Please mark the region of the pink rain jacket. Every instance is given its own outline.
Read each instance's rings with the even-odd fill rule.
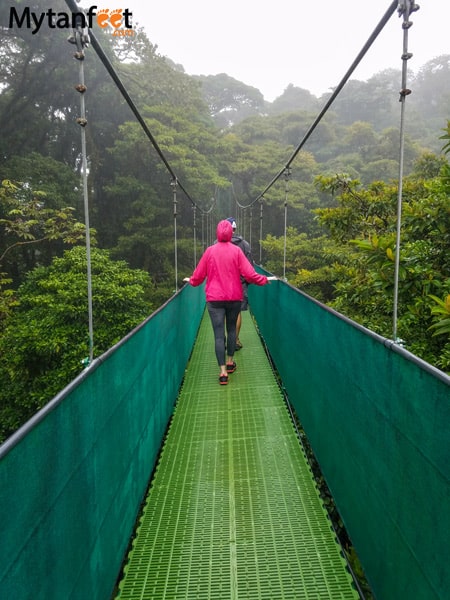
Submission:
[[[217,243],[207,248],[189,280],[191,285],[198,286],[206,279],[206,301],[243,301],[243,290],[240,276],[242,275],[247,282],[259,285],[264,285],[268,283],[267,277],[257,273],[240,248],[231,243],[232,233],[232,227],[230,221],[224,220],[217,224]]]

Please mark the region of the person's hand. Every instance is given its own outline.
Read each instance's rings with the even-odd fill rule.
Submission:
[[[189,283],[190,279],[189,277],[185,277],[183,280],[183,282],[188,283]]]
[[[269,276],[267,277],[268,281],[274,281],[278,279],[278,277],[274,276]]]

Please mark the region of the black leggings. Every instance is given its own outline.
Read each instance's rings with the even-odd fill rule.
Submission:
[[[236,346],[236,321],[241,309],[241,301],[212,301],[207,303],[207,308],[210,316],[214,334],[215,342],[215,350],[218,366],[225,365],[225,323],[227,334],[226,338],[227,344],[227,353],[231,358],[234,354]]]

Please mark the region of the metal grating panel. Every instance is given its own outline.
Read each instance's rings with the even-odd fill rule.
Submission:
[[[249,314],[244,312],[241,336],[245,347],[235,356],[238,367],[227,386],[218,386],[218,368],[215,361],[211,328],[207,313],[203,320],[172,421],[146,502],[117,598],[137,600],[286,599],[334,600],[358,598],[295,433],[281,394]]]

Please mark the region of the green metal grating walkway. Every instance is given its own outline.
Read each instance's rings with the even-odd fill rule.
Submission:
[[[236,354],[237,371],[231,375],[228,386],[219,386],[209,316],[205,313],[188,367],[175,411],[152,482],[117,596],[121,600],[157,599],[172,600],[302,599],[319,600],[354,599],[358,597],[318,493],[275,377],[249,313],[243,313],[241,336],[244,348]]]

